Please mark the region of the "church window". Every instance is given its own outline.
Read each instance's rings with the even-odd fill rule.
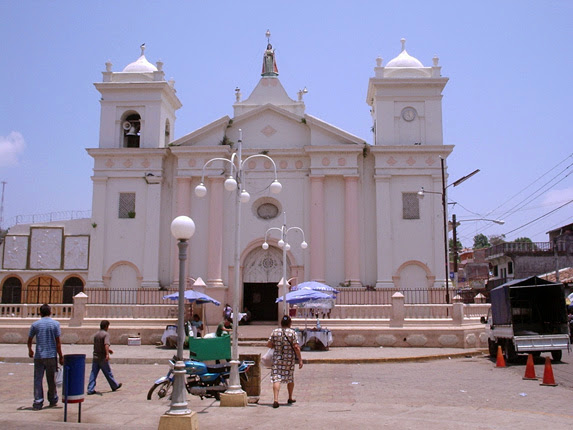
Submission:
[[[135,201],[136,193],[119,193],[119,205],[118,218],[135,218]]]
[[[80,278],[76,277],[71,277],[64,282],[63,289],[63,298],[62,303],[69,304],[73,303],[73,298],[77,293],[83,292],[84,286],[83,282]]]
[[[259,206],[258,207],[256,211],[258,217],[261,219],[267,220],[275,218],[279,213],[279,210],[277,206],[272,203],[264,203]]]
[[[21,303],[22,286],[21,282],[18,278],[14,277],[9,277],[4,283],[2,287],[2,304]]]
[[[403,213],[403,219],[420,219],[419,203],[419,199],[417,193],[402,193]]]
[[[140,147],[140,139],[141,119],[140,115],[136,114],[132,114],[124,118],[126,119],[122,122],[123,136],[123,147],[132,148],[136,148]]]

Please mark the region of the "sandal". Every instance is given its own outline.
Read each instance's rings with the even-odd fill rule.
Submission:
[[[292,404],[296,402],[296,400],[294,399],[288,399],[287,403],[290,404]]]

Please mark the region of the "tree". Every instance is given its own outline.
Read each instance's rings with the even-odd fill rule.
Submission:
[[[493,235],[489,237],[489,241],[491,244],[491,246],[493,246],[501,244],[506,242],[505,239],[505,235],[501,234],[503,235]]]
[[[473,248],[476,249],[487,248],[491,246],[489,239],[485,235],[481,233],[475,236],[474,237],[474,243]]]
[[[526,237],[520,237],[516,239],[515,238],[514,242],[529,243],[533,243],[533,242],[530,238]]]

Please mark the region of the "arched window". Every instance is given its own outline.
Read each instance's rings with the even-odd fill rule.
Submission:
[[[5,280],[2,287],[2,303],[5,304],[17,303],[21,303],[22,286],[21,282],[18,278],[14,277],[10,277]]]
[[[76,277],[71,277],[64,282],[63,289],[63,297],[62,304],[69,304],[73,303],[73,297],[84,290],[84,283],[80,278]]]
[[[122,123],[123,135],[123,147],[132,148],[140,148],[140,142],[141,118],[139,114],[134,113],[127,116]]]

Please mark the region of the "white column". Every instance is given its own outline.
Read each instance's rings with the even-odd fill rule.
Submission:
[[[89,268],[87,284],[92,287],[103,287],[104,264],[105,228],[107,177],[99,177],[95,176],[91,178],[93,182],[92,213],[92,222],[96,225],[91,229]]]
[[[377,223],[376,227],[377,247],[377,278],[376,287],[394,287],[392,279],[393,255],[394,248],[392,230],[390,187],[391,175],[380,175],[375,177],[376,185],[376,217]]]
[[[310,279],[320,282],[325,282],[325,235],[324,196],[324,176],[310,176],[311,203],[310,212],[310,266]]]
[[[176,177],[175,192],[176,198],[175,217],[181,215],[190,216],[191,212],[191,177]],[[171,258],[172,266],[171,270],[173,283],[178,282],[179,270],[179,262],[176,254],[172,254],[175,255]],[[192,259],[187,259],[187,264],[189,265]],[[170,246],[170,250],[174,250],[175,246]]]
[[[207,284],[210,287],[223,287],[222,274],[223,235],[223,189],[224,177],[216,177],[210,179],[209,194],[209,212],[208,235],[207,247],[208,253]]]
[[[141,268],[143,278],[141,287],[159,287],[159,255],[160,249],[159,245],[160,241],[160,213],[161,207],[159,203],[161,200],[161,184],[147,184],[145,224],[143,255],[143,265]]]
[[[361,286],[360,275],[360,248],[358,210],[358,176],[344,176],[345,184],[345,278],[346,282],[350,282],[350,286]]]

